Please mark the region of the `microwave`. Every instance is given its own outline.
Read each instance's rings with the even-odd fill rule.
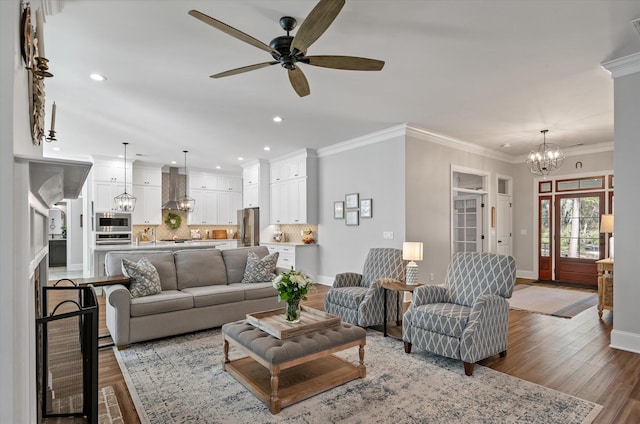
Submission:
[[[121,212],[100,212],[96,214],[95,223],[96,227],[95,229],[96,233],[132,232],[132,217],[131,213]]]

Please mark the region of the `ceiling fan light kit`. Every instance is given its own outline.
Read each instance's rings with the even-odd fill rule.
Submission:
[[[310,94],[310,88],[306,77],[297,64],[302,63],[314,66],[344,70],[369,71],[380,71],[384,66],[384,61],[374,59],[350,56],[306,56],[307,50],[328,28],[340,12],[346,0],[320,0],[302,23],[294,36],[289,34],[297,25],[297,19],[287,16],[280,18],[279,23],[286,34],[275,38],[268,45],[241,31],[196,10],[190,10],[188,14],[231,36],[271,54],[274,60],[246,66],[210,75],[211,78],[220,78],[247,72],[278,64],[287,69],[290,83],[300,98]]]

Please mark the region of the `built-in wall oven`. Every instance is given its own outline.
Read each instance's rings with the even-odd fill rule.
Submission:
[[[132,240],[132,218],[131,213],[121,212],[102,212],[96,213],[95,226],[96,244],[129,244]]]

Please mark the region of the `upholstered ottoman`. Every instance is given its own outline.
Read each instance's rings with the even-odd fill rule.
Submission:
[[[271,413],[276,414],[285,407],[352,380],[366,377],[366,368],[364,364],[364,347],[366,343],[366,331],[362,328],[348,324],[343,324],[333,328],[315,331],[299,336],[281,340],[241,320],[223,325],[222,330],[223,338],[224,360],[223,369],[231,374],[256,396],[269,407]],[[357,366],[332,354],[355,346],[359,346],[359,362]],[[232,360],[229,359],[229,348],[230,344],[250,356]]]

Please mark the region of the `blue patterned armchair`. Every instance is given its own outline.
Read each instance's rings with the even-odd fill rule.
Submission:
[[[354,273],[345,273],[337,274],[332,287],[325,297],[325,311],[341,317],[343,321],[363,327],[384,324],[384,296],[382,284],[386,279],[404,281],[406,263],[402,258],[402,250],[390,248],[371,248],[367,256],[362,274]],[[387,296],[387,321],[396,320],[396,313],[398,306],[398,292],[390,291]]]
[[[410,354],[412,345],[436,354],[463,361],[466,376],[472,375],[474,363],[478,361],[499,353],[503,358],[506,354],[509,311],[509,304],[505,298],[510,298],[515,284],[515,261],[513,257],[487,253],[467,253],[455,253],[448,268],[444,286],[427,285],[416,288],[413,293],[412,303],[404,315],[403,324],[403,339],[405,343],[405,352]]]

